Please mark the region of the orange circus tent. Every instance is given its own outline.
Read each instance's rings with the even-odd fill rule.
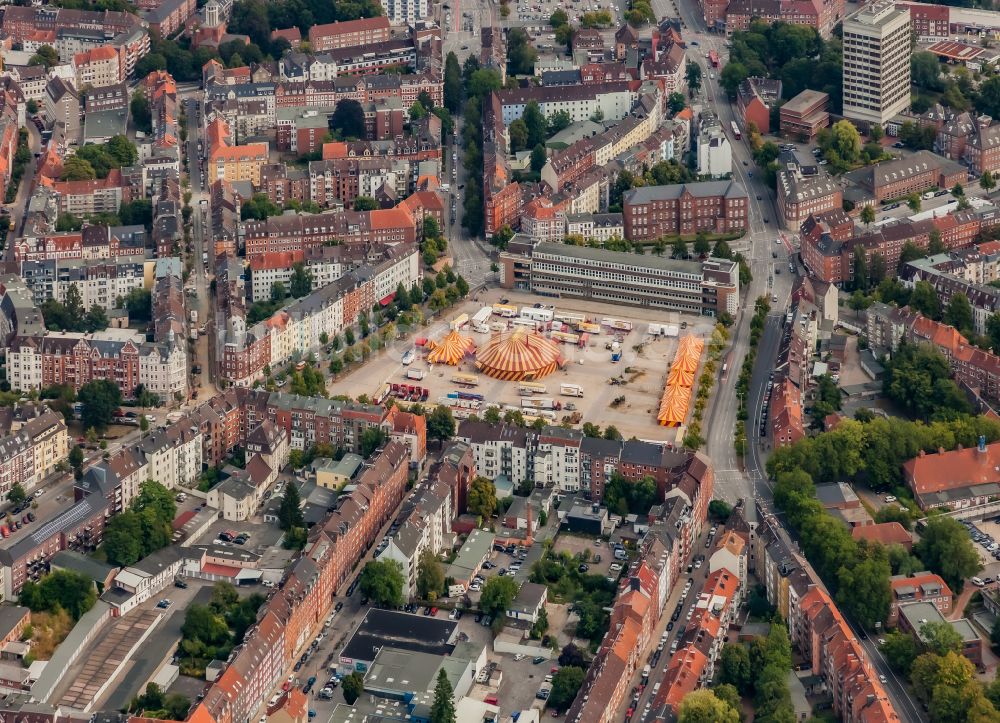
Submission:
[[[692,387],[694,380],[694,372],[686,370],[675,364],[671,368],[667,381],[667,387],[675,386]]]
[[[457,366],[467,354],[472,353],[475,349],[475,345],[471,339],[462,335],[457,331],[452,331],[439,342],[432,342],[432,349],[426,359],[431,363],[443,363],[453,366]]]
[[[681,339],[667,378],[657,417],[659,424],[666,426],[680,426],[684,422],[689,408],[695,376],[704,346],[704,340],[688,334]]]
[[[661,402],[657,419],[660,424],[666,426],[678,426],[683,423],[687,413],[691,396],[691,388],[678,386],[672,387],[667,386]]]
[[[566,362],[558,344],[538,333],[519,328],[511,332],[494,335],[486,345],[481,348],[477,354],[476,366],[486,375],[503,380],[515,381],[539,379],[550,374]]]

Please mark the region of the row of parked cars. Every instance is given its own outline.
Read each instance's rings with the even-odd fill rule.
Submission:
[[[994,559],[1000,560],[1000,544],[990,535],[982,531],[973,523],[967,520],[961,520],[962,524],[966,526],[972,539],[983,547],[988,554],[992,555]]]

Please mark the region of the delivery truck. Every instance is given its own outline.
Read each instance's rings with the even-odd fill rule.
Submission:
[[[567,383],[562,383],[560,386],[560,394],[564,396],[579,397],[583,397],[584,395],[582,386],[577,384]]]

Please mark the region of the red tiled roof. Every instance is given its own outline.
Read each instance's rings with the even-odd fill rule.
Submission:
[[[867,525],[857,526],[852,529],[852,537],[856,540],[866,540],[880,543],[884,545],[899,544],[906,546],[912,544],[912,537],[899,522],[890,522]]]
[[[965,487],[1000,482],[1000,443],[986,445],[984,452],[975,447],[924,455],[922,451],[919,456],[903,464],[904,473],[911,487],[916,494],[926,494]]]

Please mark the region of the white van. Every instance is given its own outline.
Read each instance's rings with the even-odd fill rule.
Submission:
[[[983,587],[985,584],[983,580],[981,578],[977,577],[973,577],[972,576],[971,581],[975,586],[979,587]]]

